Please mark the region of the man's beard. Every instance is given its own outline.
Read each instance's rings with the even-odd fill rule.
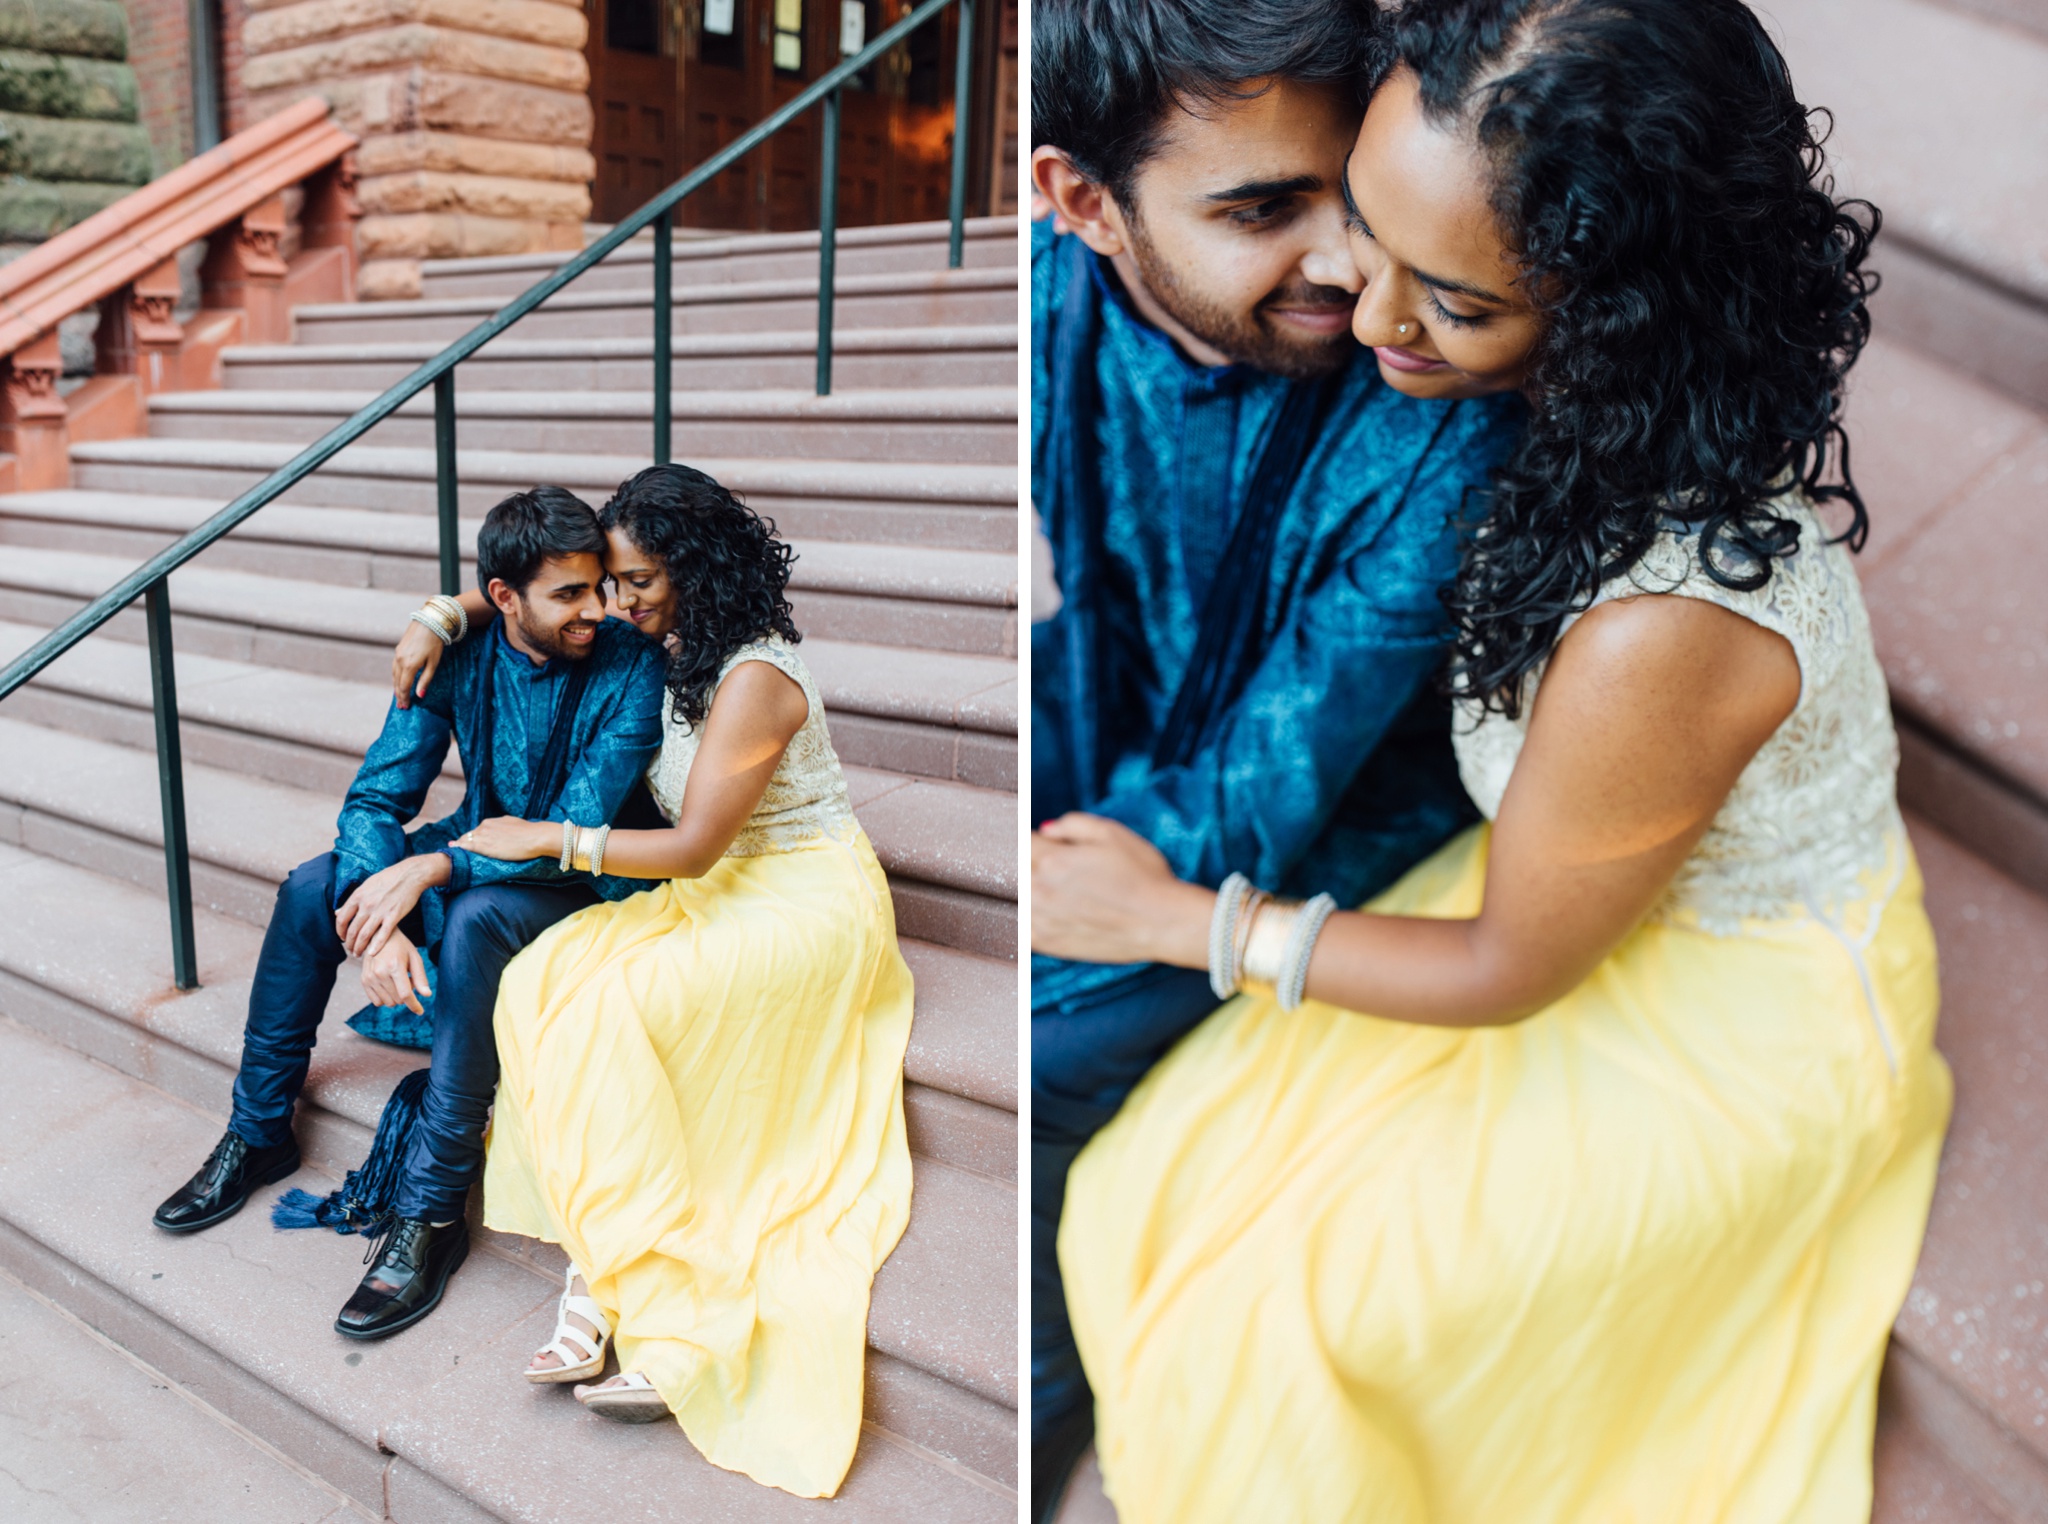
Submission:
[[[523,597],[517,621],[520,634],[529,647],[546,658],[570,661],[579,661],[587,657],[594,648],[594,642],[572,645],[561,638],[560,628],[543,630],[530,617]]]
[[[1312,379],[1335,372],[1348,360],[1356,345],[1348,331],[1319,337],[1287,333],[1265,310],[1276,305],[1350,307],[1357,299],[1344,290],[1295,280],[1268,293],[1248,312],[1232,312],[1186,290],[1152,243],[1135,214],[1126,213],[1133,259],[1151,294],[1172,317],[1195,336],[1234,361],[1292,379]]]

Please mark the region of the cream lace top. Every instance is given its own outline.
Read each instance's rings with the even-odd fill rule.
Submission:
[[[807,717],[789,744],[757,807],[726,852],[728,856],[760,856],[794,849],[825,837],[850,841],[858,830],[840,764],[828,733],[824,708],[814,681],[793,647],[779,636],[772,636],[734,651],[721,669],[719,683],[742,663],[762,660],[798,682],[808,703]],[[663,745],[647,774],[650,792],[670,822],[678,819],[688,777],[700,740],[697,731],[665,710]]]
[[[1885,684],[1856,575],[1845,546],[1833,544],[1804,494],[1793,493],[1773,505],[1800,526],[1800,548],[1776,562],[1765,587],[1750,593],[1724,587],[1702,570],[1696,535],[1665,532],[1635,568],[1605,585],[1593,603],[1646,592],[1706,599],[1787,638],[1799,663],[1803,686],[1795,709],[1746,767],[1698,846],[1677,873],[1652,918],[1683,921],[1720,934],[1734,934],[1746,918],[1779,919],[1807,910],[1832,926],[1846,905],[1901,859],[1893,847],[1903,829],[1894,792],[1898,753]],[[1494,819],[1523,743],[1540,672],[1530,674],[1519,721],[1462,704],[1455,739],[1464,784],[1483,814]]]

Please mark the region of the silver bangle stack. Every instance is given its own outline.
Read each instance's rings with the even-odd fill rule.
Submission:
[[[424,626],[445,645],[452,645],[465,637],[467,632],[467,615],[459,601],[446,595],[435,595],[410,616],[410,621]]]
[[[572,820],[565,817],[563,822],[562,845],[558,864],[561,871],[567,873],[572,870],[578,829]]]
[[[1228,1000],[1237,993],[1241,983],[1242,955],[1239,932],[1247,902],[1256,891],[1246,875],[1233,872],[1221,884],[1213,911],[1208,945],[1209,969],[1212,990],[1219,1000]]]
[[[1305,903],[1280,900],[1259,890],[1242,874],[1232,873],[1220,887],[1212,916],[1208,948],[1212,992],[1225,1001],[1241,991],[1248,982],[1272,987],[1279,1008],[1290,1013],[1301,1005],[1313,947],[1337,902],[1327,894],[1319,894]]]

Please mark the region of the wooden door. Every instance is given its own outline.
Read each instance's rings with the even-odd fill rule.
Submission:
[[[667,0],[590,0],[591,29],[587,46],[594,116],[597,177],[593,187],[593,216],[601,222],[615,222],[637,208],[682,173],[683,146],[677,128],[677,74]]]
[[[682,148],[679,172],[707,159],[910,10],[913,0],[685,0],[680,57]],[[849,83],[842,94],[840,220],[846,226],[944,218],[948,209],[956,21],[950,9]],[[817,227],[820,111],[815,107],[738,165],[685,201],[680,221],[695,227],[767,231],[805,230]]]
[[[684,170],[700,164],[753,126],[760,116],[755,68],[761,49],[756,33],[757,15],[770,0],[692,0],[685,12],[687,32],[680,68]],[[757,153],[725,171],[682,202],[678,220],[687,226],[735,230],[756,228],[759,217]]]

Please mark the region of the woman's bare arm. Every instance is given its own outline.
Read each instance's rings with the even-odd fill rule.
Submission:
[[[415,621],[408,621],[394,650],[392,676],[395,705],[401,709],[409,708],[415,698],[424,696],[446,648],[436,636]],[[472,632],[496,615],[496,610],[479,590],[472,588],[455,595],[466,614]]]
[[[1452,1026],[1498,1025],[1535,1013],[1578,985],[1648,912],[1713,819],[1742,770],[1798,702],[1797,661],[1784,639],[1714,605],[1679,597],[1645,597],[1604,604],[1580,620],[1560,644],[1542,681],[1525,744],[1493,830],[1482,913],[1474,919],[1442,920],[1349,913],[1332,917],[1314,951],[1306,989],[1311,998],[1397,1020]],[[1033,941],[1038,950],[1100,962],[1151,961],[1205,968],[1212,891],[1174,881],[1151,846],[1115,823],[1076,815],[1048,825],[1034,842]]]

